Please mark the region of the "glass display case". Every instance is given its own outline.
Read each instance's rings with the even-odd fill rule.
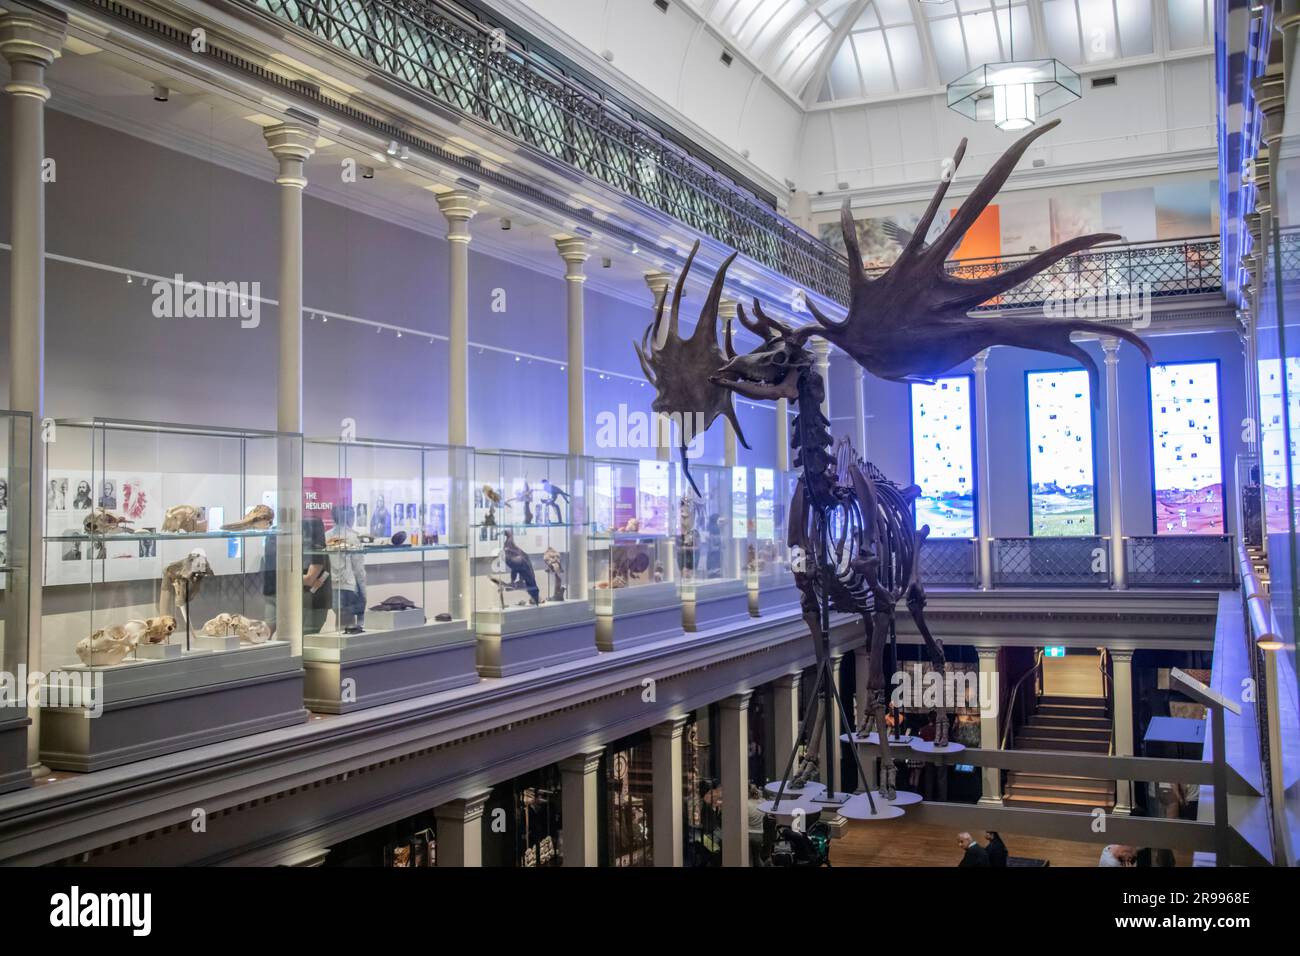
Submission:
[[[511,450],[474,450],[473,455],[471,543],[473,562],[475,623],[478,636],[478,669],[483,676],[502,676],[596,654],[595,619],[588,593],[588,553],[591,531],[587,492],[590,459],[579,456]]]
[[[727,619],[748,614],[748,601],[743,558],[748,539],[748,480],[744,469],[691,463],[690,470],[693,486],[682,472],[680,461],[676,466],[678,473],[678,509],[674,556],[683,608],[683,624],[688,632],[714,626]]]
[[[41,736],[42,760],[55,769],[93,769],[302,721],[302,589],[301,436],[278,432],[95,419],[51,422],[42,434],[44,521],[42,663],[51,692],[64,682],[93,682],[92,702],[44,701]]]
[[[673,469],[667,461],[595,459],[588,492],[592,520],[591,537],[592,599],[597,619],[597,639],[600,650],[616,650],[682,635],[680,601],[672,552],[677,518],[673,488]]]
[[[305,441],[303,471],[304,555],[309,574],[314,568],[321,585],[304,591],[303,610],[307,705],[314,711],[340,713],[477,682],[474,637],[470,625],[473,595],[469,571],[469,450],[465,447],[363,439],[313,439]]]
[[[28,413],[0,410],[0,439],[3,443],[0,460],[0,666],[9,678],[0,685],[0,793],[29,786],[32,778],[27,766],[27,729],[26,670],[28,651],[29,547],[30,541],[32,420]]]
[[[750,593],[750,610],[757,616],[779,607],[786,607],[799,602],[799,594],[790,570],[787,540],[787,512],[798,481],[798,473],[766,468],[753,468],[752,473],[753,532],[746,563],[746,578]]]

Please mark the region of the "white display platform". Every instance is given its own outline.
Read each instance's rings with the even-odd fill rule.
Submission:
[[[902,806],[888,803],[882,800],[878,794],[873,794],[874,804],[874,812],[866,794],[857,794],[839,808],[839,814],[848,819],[858,821],[881,821],[900,818],[904,816],[905,812]]]
[[[896,790],[894,799],[884,801],[894,806],[903,807],[915,805],[923,802],[923,798],[921,794],[909,791],[901,790]],[[878,791],[873,791],[873,795],[878,802],[884,799]]]
[[[837,808],[823,804],[817,804],[807,799],[792,799],[785,796],[780,803],[779,809],[774,809],[774,800],[761,801],[758,805],[759,810],[766,815],[772,816],[779,822],[790,826],[797,817],[806,820],[824,812],[835,813]]]
[[[932,741],[926,741],[916,737],[911,744],[911,749],[919,753],[950,754],[958,753],[966,749],[965,745],[951,741],[945,747],[936,747]]]
[[[196,651],[222,652],[237,651],[241,648],[241,642],[238,636],[233,635],[217,636],[210,636],[196,633],[191,639],[191,648]]]
[[[292,656],[290,642],[275,640],[229,652],[196,651],[166,660],[136,660],[105,668],[64,667],[61,672],[83,674],[96,685],[94,699],[79,706],[43,707],[40,728],[40,759],[51,769],[92,771],[304,722],[309,716],[303,705],[303,669],[301,659]],[[54,698],[59,688],[47,688]]]
[[[357,634],[329,632],[304,637],[305,699],[308,708],[319,713],[345,713],[476,683],[480,679],[476,667],[477,640],[467,621],[455,620],[396,630],[367,630]],[[369,625],[371,612],[367,612],[365,623]]]
[[[850,734],[841,734],[841,742],[874,746],[880,745],[880,738],[878,733],[874,731],[864,736],[856,733]],[[888,744],[892,747],[909,748],[914,740],[919,739],[909,735],[898,737],[888,737]]]
[[[421,627],[425,622],[425,612],[421,607],[397,610],[367,610],[364,617],[364,628],[369,631],[389,631]]]
[[[815,780],[810,781],[801,788],[793,788],[788,785],[785,790],[782,799],[793,796],[797,798],[801,796],[811,798],[825,792],[825,785]],[[777,779],[764,785],[764,793],[775,797],[782,782]]]
[[[479,675],[486,677],[502,677],[547,666],[554,666],[597,654],[595,612],[588,600],[568,601],[501,609],[479,609],[475,615],[477,634],[477,664]]]
[[[596,588],[591,591],[597,626],[597,645],[601,651],[623,650],[640,645],[683,636],[681,601],[676,582],[665,581],[619,588]]]
[[[744,581],[735,579],[699,580],[683,580],[679,582],[683,629],[691,632],[711,629],[729,621],[750,617],[748,591]]]
[[[157,644],[137,644],[133,652],[138,659],[145,660],[166,660],[181,657],[183,649],[179,643],[159,643]]]

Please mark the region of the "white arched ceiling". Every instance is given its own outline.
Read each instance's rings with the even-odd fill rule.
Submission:
[[[1203,88],[1213,81],[1211,0],[671,0],[662,8],[653,0],[491,0],[546,41],[570,52],[581,48],[586,66],[611,74],[650,110],[680,118],[682,131],[784,195],[787,181],[811,192],[878,187],[913,181],[922,167],[926,175],[962,134],[977,141],[1006,139],[946,110],[945,84],[986,61],[1054,57],[1083,72],[1119,70],[1122,88],[1100,98],[1085,84],[1084,102],[1064,109],[1071,144],[1093,136],[1107,141],[1101,148],[1061,151],[1054,161],[1145,160],[1165,149],[1164,143],[1202,145],[1201,130],[1213,129],[1213,96]]]

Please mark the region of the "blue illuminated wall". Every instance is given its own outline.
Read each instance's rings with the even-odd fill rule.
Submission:
[[[911,385],[912,461],[912,480],[923,492],[916,502],[916,527],[929,524],[933,538],[973,537],[976,530],[972,430],[972,381],[968,375],[938,379],[934,385]]]
[[[1092,411],[1088,373],[1082,369],[1026,372],[1026,397],[1028,420],[1031,533],[1037,536],[1067,536],[1096,534],[1096,498]]]
[[[1218,367],[1217,361],[1162,364],[1152,367],[1149,372],[1152,443],[1154,521],[1156,534],[1225,533],[1224,510],[1223,450],[1220,423]]]

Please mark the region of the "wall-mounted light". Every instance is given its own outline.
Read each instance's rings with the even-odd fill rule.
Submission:
[[[361,165],[361,168],[362,179],[373,179],[375,175],[375,171],[373,167]]]
[[[608,269],[612,267],[612,259],[608,257],[603,257],[601,261],[603,269]]]
[[[500,221],[500,228],[504,231],[510,231],[512,227],[512,221],[508,218],[503,217]]]
[[[389,142],[386,152],[390,156],[398,156],[400,149],[399,144],[394,140]]]
[[[168,102],[170,93],[169,88],[161,83],[155,82],[152,86],[153,99],[158,102]]]

